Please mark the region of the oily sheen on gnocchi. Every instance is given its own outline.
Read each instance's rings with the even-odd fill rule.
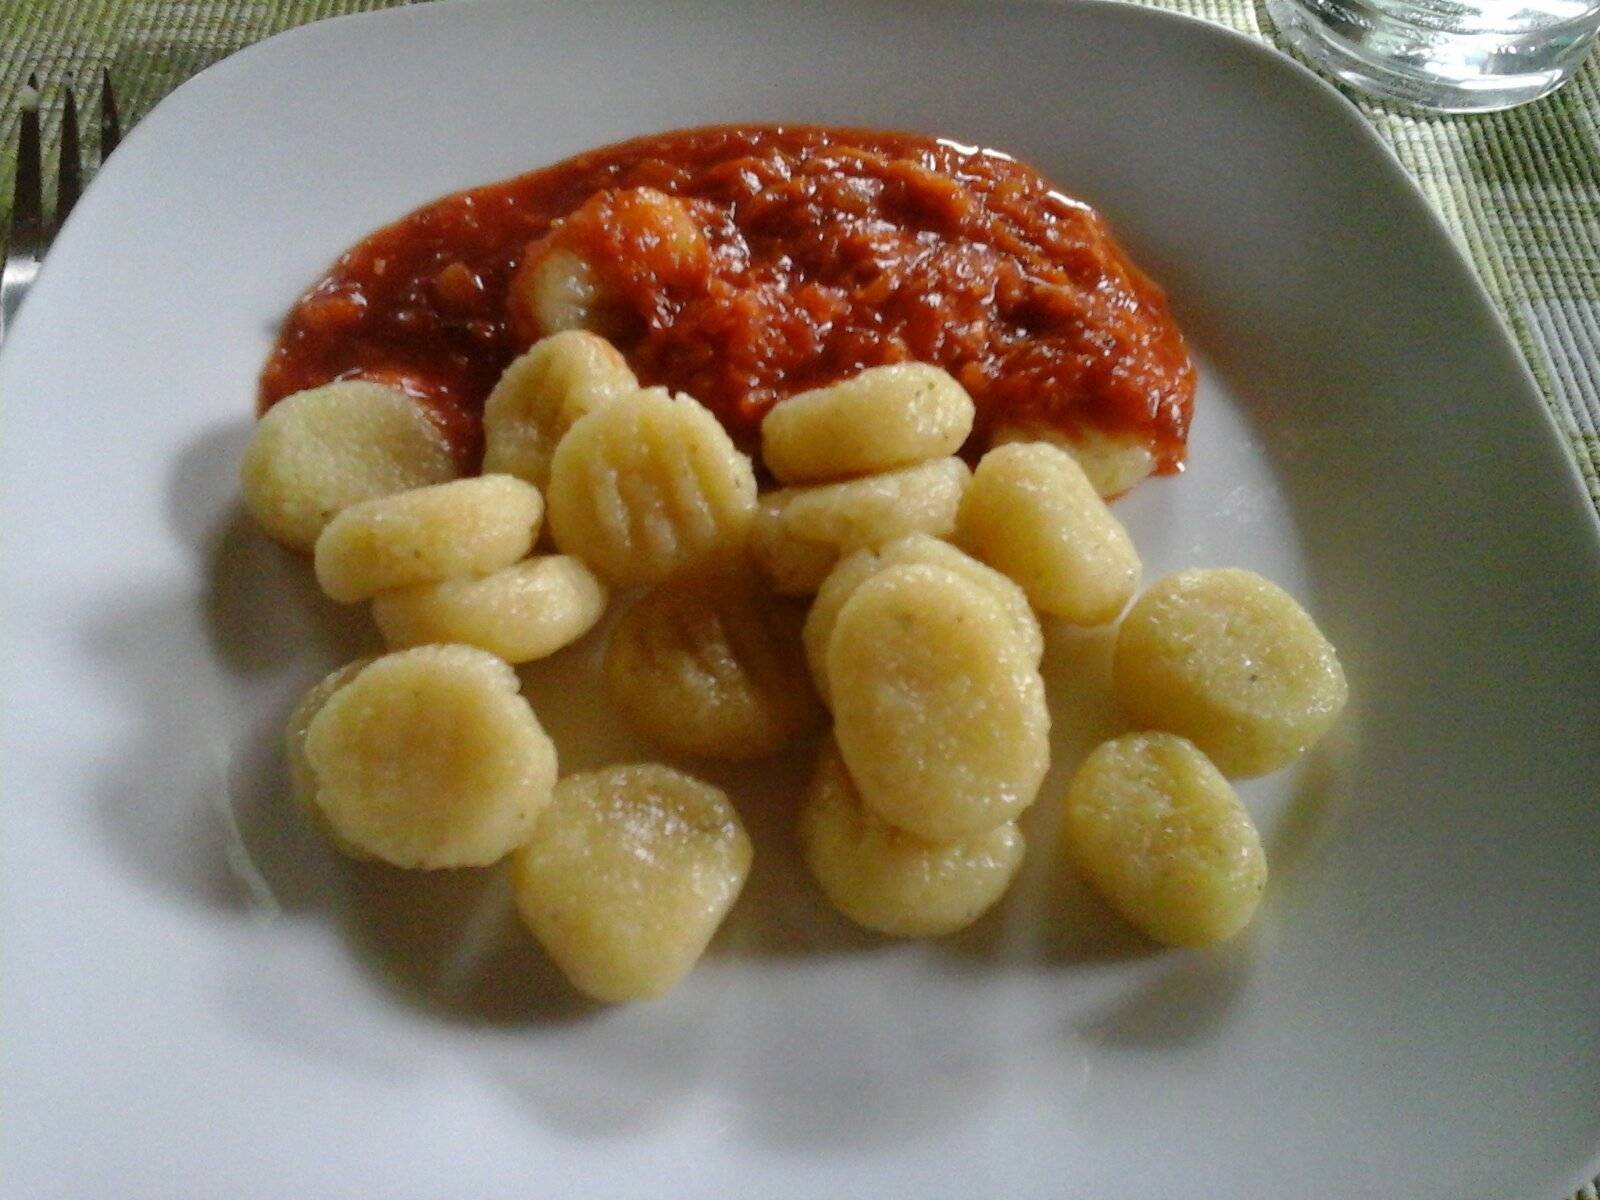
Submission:
[[[360,380],[330,383],[285,398],[265,414],[255,428],[241,466],[242,493],[247,510],[262,530],[289,548],[310,553],[328,522],[353,504],[421,486],[446,482],[456,476],[455,460],[445,437],[413,399],[395,388]]]
[[[890,824],[933,841],[951,841],[980,834],[1016,817],[1034,801],[1049,762],[1049,720],[1041,675],[1009,616],[987,590],[948,569],[925,565],[891,566],[861,584],[839,611],[827,651],[827,674],[835,719],[834,732],[846,764],[867,806]]]
[[[553,802],[513,860],[516,901],[525,924],[576,988],[598,1000],[616,1002],[657,998],[671,991],[694,965],[740,894],[754,855],[750,839],[726,794],[711,785],[658,763],[613,767],[567,777],[556,785]]]
[[[1065,850],[1077,870],[1129,921],[1156,940],[1176,946],[1204,946],[1230,938],[1251,921],[1267,881],[1267,865],[1257,831],[1237,794],[1209,759],[1189,741],[1170,733],[1137,733],[1101,744],[1082,764],[1066,790],[1064,827]]]
[[[736,760],[767,757],[817,722],[821,707],[806,682],[801,632],[802,614],[795,604],[770,596],[746,573],[720,573],[659,586],[633,605],[614,630],[603,668],[609,699],[637,731],[661,749],[686,756]]]

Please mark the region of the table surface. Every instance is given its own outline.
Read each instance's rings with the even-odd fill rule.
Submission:
[[[1597,54],[1562,91],[1509,113],[1428,117],[1351,95],[1462,246],[1519,344],[1595,504],[1600,509],[1600,61]],[[212,62],[280,30],[332,15],[396,6],[407,0],[0,0],[0,229],[9,213],[18,115],[28,74],[37,71],[43,87],[44,136],[51,158],[61,129],[60,85],[69,78],[86,81],[79,98],[95,105],[101,68],[110,72],[126,128],[171,89]],[[1258,0],[1146,0],[1154,6],[1198,16],[1273,44],[1273,28]],[[93,120],[86,122],[85,142],[94,143]],[[1593,1188],[1580,1196],[1597,1200]]]

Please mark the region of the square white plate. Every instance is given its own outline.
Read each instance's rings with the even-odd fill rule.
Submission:
[[[898,4],[531,3],[488,0],[329,22],[274,39],[203,73],[137,127],[72,216],[0,362],[3,667],[0,929],[4,939],[2,1179],[14,1197],[821,1197],[1479,1197],[1554,1200],[1600,1147],[1600,544],[1594,519],[1523,368],[1460,256],[1356,112],[1290,61],[1215,28],[1133,7]],[[605,1012],[577,1005],[507,915],[495,877],[412,878],[336,864],[286,809],[277,737],[294,695],[371,634],[315,597],[305,565],[265,544],[239,517],[235,476],[257,371],[280,314],[339,249],[418,203],[610,141],[671,126],[777,119],[911,128],[1010,150],[1104,210],[1137,259],[1167,286],[1204,368],[1188,474],[1143,486],[1119,506],[1155,576],[1183,564],[1242,564],[1268,573],[1303,598],[1341,648],[1355,699],[1335,738],[1301,768],[1247,787],[1275,866],[1268,904],[1251,937],[1215,955],[1151,954],[1049,878],[1052,781],[1033,818],[1030,875],[1003,911],[946,944],[879,945],[830,916],[784,850],[783,771],[733,776],[762,860],[742,907],[704,965],[666,1002]],[[568,767],[633,752],[581,687],[592,644],[530,673]],[[1063,766],[1105,715],[1068,712],[1075,685],[1103,668],[1103,644],[1053,638]]]

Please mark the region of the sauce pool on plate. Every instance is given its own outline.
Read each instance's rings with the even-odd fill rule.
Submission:
[[[945,367],[976,402],[975,452],[1006,428],[1048,429],[1074,442],[1099,437],[1142,445],[1160,473],[1181,469],[1195,386],[1194,367],[1160,290],[1125,256],[1100,216],[1006,154],[917,135],[807,126],[730,126],[672,132],[593,150],[540,170],[443,198],[368,236],[339,259],[291,310],[261,376],[260,406],[333,379],[358,377],[396,384],[428,404],[465,464],[477,461],[483,401],[510,360],[554,326],[584,324],[614,341],[643,383],[688,392],[711,409],[746,450],[757,445],[761,417],[777,400],[877,365],[914,359]]]

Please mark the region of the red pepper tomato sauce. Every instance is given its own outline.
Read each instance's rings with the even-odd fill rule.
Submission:
[[[979,416],[971,450],[982,450],[994,430],[1008,424],[1047,425],[1072,436],[1088,429],[1145,442],[1163,473],[1181,469],[1195,386],[1194,368],[1161,291],[1127,259],[1098,213],[1058,192],[1034,170],[1002,154],[916,135],[806,126],[732,126],[678,131],[593,150],[541,170],[443,198],[376,232],[345,253],[291,310],[260,379],[260,406],[333,379],[359,377],[396,383],[427,403],[468,466],[480,452],[482,404],[504,367],[541,332],[517,295],[516,270],[555,243],[574,250],[590,265],[612,310],[605,329],[643,382],[690,393],[716,413],[742,447],[755,448],[763,412],[783,397],[886,363],[917,359],[949,369],[974,397]],[[636,216],[641,187],[677,198],[699,229],[699,253],[680,253]]]

